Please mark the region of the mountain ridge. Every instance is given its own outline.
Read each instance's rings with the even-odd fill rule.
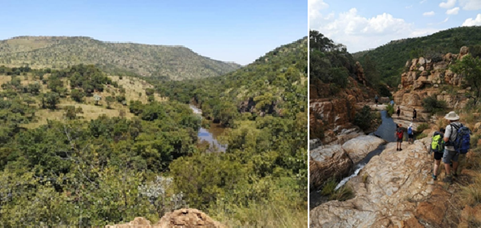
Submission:
[[[163,77],[174,80],[192,79],[223,75],[241,67],[241,65],[230,62],[225,62],[200,55],[187,47],[179,45],[161,45],[102,41],[87,36],[19,36],[0,41],[0,65],[6,65],[11,67],[28,65],[33,68],[62,68],[79,64],[94,64],[111,74],[118,74]]]

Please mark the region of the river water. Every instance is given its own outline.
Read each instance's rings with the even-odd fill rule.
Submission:
[[[395,142],[396,140],[395,135],[396,125],[391,117],[387,116],[387,112],[382,109],[381,114],[382,123],[375,132],[371,134],[381,138],[389,142]],[[365,158],[364,158],[359,162],[353,166],[351,175],[342,179],[336,187],[336,190],[340,188],[351,179],[359,174],[362,169],[370,160],[373,157],[380,154],[385,148],[387,144],[382,144],[377,148],[367,154]],[[326,199],[320,196],[320,190],[318,191],[311,192],[309,205],[311,209],[317,206],[326,201]]]
[[[213,150],[215,146],[219,151],[225,152],[227,148],[227,145],[220,144],[217,140],[217,136],[218,137],[223,133],[225,129],[224,128],[220,126],[220,124],[211,123],[209,129],[208,129],[201,127],[198,132],[198,136],[199,142],[200,145],[205,144],[210,144],[209,148]],[[203,111],[193,105],[189,105],[189,107],[193,110],[194,114],[201,116],[202,112]]]

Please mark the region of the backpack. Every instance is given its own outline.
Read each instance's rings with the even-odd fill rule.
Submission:
[[[469,128],[461,124],[459,128],[453,124],[450,124],[453,129],[452,130],[456,129],[457,133],[457,135],[454,141],[452,142],[452,146],[454,146],[455,151],[461,154],[466,154],[470,147],[470,132]]]
[[[433,136],[432,135],[431,150],[437,153],[442,153],[444,148],[444,141],[441,133],[439,132],[435,132]]]
[[[398,128],[396,134],[398,139],[402,139],[403,137],[403,132],[401,128]]]
[[[410,136],[412,133],[412,127],[409,127],[407,131],[407,132]]]

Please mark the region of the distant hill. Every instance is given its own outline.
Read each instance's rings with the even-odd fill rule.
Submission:
[[[363,66],[368,65],[365,61],[370,61],[376,65],[377,70],[380,75],[382,80],[391,86],[397,86],[400,81],[400,76],[403,71],[406,61],[415,58],[421,57],[421,56],[432,59],[441,56],[446,53],[459,53],[461,46],[468,46],[473,56],[477,56],[481,55],[481,26],[475,26],[471,27],[461,27],[444,30],[428,36],[398,40],[389,43],[372,50],[358,52],[353,54],[354,59],[359,60]]]
[[[110,74],[152,76],[174,80],[201,78],[222,75],[242,67],[238,64],[223,62],[199,55],[186,47],[178,46],[150,45],[131,43],[121,43],[105,42],[86,37],[40,37],[22,36],[0,41],[0,65],[5,65],[10,67],[28,65],[33,68],[64,68],[78,64],[93,64]]]

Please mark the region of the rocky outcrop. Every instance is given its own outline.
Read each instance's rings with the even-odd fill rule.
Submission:
[[[461,86],[462,80],[461,76],[451,71],[449,68],[457,59],[460,59],[470,52],[467,47],[462,47],[459,54],[453,54],[449,53],[440,58],[426,59],[422,57],[406,62],[405,68],[408,70],[401,75],[401,82],[399,86],[399,90],[393,94],[394,100],[396,104],[400,105],[402,114],[402,119],[412,119],[412,110],[416,108],[418,115],[417,119],[421,121],[428,121],[430,117],[429,113],[424,112],[422,105],[422,100],[430,96],[436,96],[437,99],[446,102],[448,108],[452,109],[457,108],[463,108],[466,104],[468,100],[465,96],[465,90],[459,89],[455,92],[447,92],[439,89],[441,85],[449,85],[457,87]]]
[[[355,69],[356,79],[365,86],[367,85],[367,81],[365,76],[364,71],[359,61],[356,61],[355,65]]]
[[[320,186],[328,179],[332,177],[338,177],[336,178],[346,177],[353,166],[361,160],[369,153],[385,142],[384,140],[373,136],[367,136],[362,133],[354,129],[343,130],[336,142],[329,145],[322,146],[315,148],[310,148],[310,165],[309,167],[311,188],[316,188]]]
[[[415,215],[429,217],[428,210],[434,206],[422,205],[416,202],[424,201],[428,198],[433,190],[432,184],[427,184],[430,179],[432,158],[427,154],[430,138],[425,138],[414,143],[400,151],[395,150],[396,143],[389,143],[381,154],[372,158],[357,177],[348,182],[355,191],[355,198],[345,201],[329,201],[317,207],[310,211],[310,227],[416,227],[421,227]]]
[[[314,123],[311,125],[320,125],[312,127],[320,127],[324,129],[324,134],[326,137],[323,141],[327,143],[335,139],[328,136],[334,136],[342,130],[347,128],[352,127],[351,121],[352,121],[355,115],[356,109],[355,110],[356,99],[351,96],[344,98],[324,99],[320,99],[310,100],[310,107],[312,115],[314,118]]]
[[[136,217],[133,221],[124,224],[110,225],[104,226],[107,228],[188,228],[186,227],[193,228],[197,227],[202,228],[225,228],[227,227],[214,220],[204,213],[196,209],[181,209],[165,214],[156,224],[152,225],[150,221],[142,217]]]
[[[353,162],[353,163],[357,163],[363,159],[370,152],[376,149],[377,147],[386,142],[386,141],[382,139],[375,136],[369,135],[364,135],[366,136],[361,136],[350,140],[346,142],[342,145],[342,147],[347,153]]]
[[[331,145],[329,146],[323,146],[310,150],[309,170],[311,187],[315,188],[320,186],[328,179],[332,177],[341,177],[347,175],[353,164],[352,160],[349,158],[348,154],[344,151],[340,145]]]

